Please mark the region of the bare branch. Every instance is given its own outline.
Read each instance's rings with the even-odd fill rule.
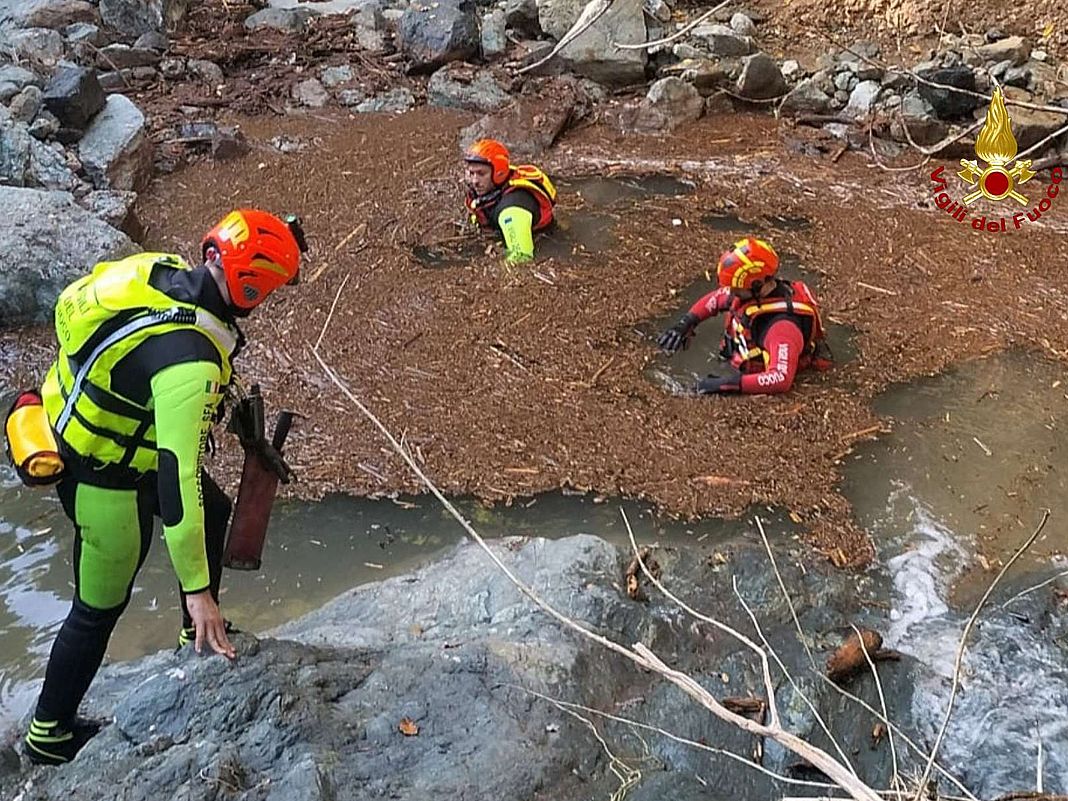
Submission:
[[[768,694],[768,706],[771,718],[770,726],[779,726],[779,717],[774,696],[774,688],[766,653],[749,638],[724,623],[695,610],[668,590],[651,572],[640,555],[631,526],[624,509],[620,510],[631,544],[643,573],[664,595],[692,616],[715,627],[738,640],[755,652],[761,661],[766,693]]]
[[[889,719],[887,707],[880,677],[876,666],[865,644],[864,639],[860,631],[856,626],[851,624],[860,644],[861,649],[870,668],[875,682],[884,719]],[[887,734],[892,760],[892,769],[891,786],[894,790],[900,787],[899,764],[892,730],[887,726]]]
[[[561,51],[595,24],[609,9],[615,0],[589,0],[579,17],[576,21],[547,55],[533,63],[517,70],[517,74],[522,74],[537,68],[546,63],[553,58]]]
[[[966,643],[979,614],[987,600],[1002,578],[1023,553],[1030,547],[1039,536],[1051,514],[1050,510],[1046,509],[1038,526],[1001,569],[981,598],[967,623],[961,636],[956,655],[950,696],[945,715],[938,735],[931,749],[928,761],[918,787],[916,801],[920,801],[922,792],[928,781],[933,764],[951,718],[956,695],[959,688],[961,667]]]
[[[798,636],[799,641],[804,649],[813,669],[817,669],[816,662],[807,642],[791,597],[786,587],[778,567],[764,528],[759,517],[755,515],[754,519],[781,591],[791,613]]]
[[[1000,605],[999,609],[1004,609],[1014,602],[1034,591],[1050,584],[1060,578],[1068,575],[1068,570],[1058,573],[1050,578],[1018,593]]]
[[[1016,157],[1017,161],[1033,153],[1037,152],[1041,149],[1048,143],[1068,133],[1068,125],[1065,125],[1022,152],[1018,153]]]
[[[611,801],[622,801],[628,791],[639,783],[642,777],[641,771],[631,767],[613,753],[602,736],[591,721],[571,709],[566,708],[564,704],[551,699],[547,699],[563,712],[578,720],[587,726],[602,747],[609,760],[609,768],[620,782],[620,786],[611,797]]]
[[[821,789],[838,789],[838,785],[797,779],[779,774],[756,762],[730,751],[685,738],[661,728],[584,706],[551,698],[528,688],[509,685],[559,706],[570,707],[636,728],[653,732],[679,743],[704,751],[729,758],[761,773],[776,781],[796,786],[802,786]]]
[[[624,44],[613,42],[613,46],[621,50],[641,49],[658,47],[672,42],[683,37],[691,30],[709,18],[715,13],[727,5],[732,0],[723,0],[723,1],[698,17],[692,21],[675,33],[663,38],[638,44]]]

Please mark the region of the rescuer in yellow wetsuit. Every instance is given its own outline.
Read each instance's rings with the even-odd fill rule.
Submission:
[[[548,176],[540,169],[531,165],[511,166],[509,152],[505,146],[496,140],[484,139],[473,143],[464,154],[466,193],[466,206],[472,221],[485,229],[493,229],[503,238],[506,250],[506,260],[511,263],[530,261],[535,256],[534,234],[549,227],[553,221],[553,209],[556,199],[556,190]]]
[[[55,640],[25,747],[30,760],[46,764],[67,763],[100,727],[77,716],[78,708],[102,661],[111,633],[130,600],[134,579],[149,550],[155,517],[161,518],[164,535],[180,587],[182,616],[179,644],[194,641],[198,653],[205,644],[230,659],[235,655],[218,602],[225,534],[232,503],[201,467],[211,426],[220,417],[223,394],[233,378],[232,360],[245,341],[236,323],[282,284],[296,283],[305,240],[299,221],[245,208],[229,213],[202,241],[203,264],[194,268],[175,255],[148,252],[96,266],[91,274],[67,286],[56,303],[55,320],[59,351],[40,393],[65,469],[56,487],[63,509],[74,525],[74,600]]]

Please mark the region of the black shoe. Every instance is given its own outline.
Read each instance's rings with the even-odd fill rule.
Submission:
[[[70,762],[86,743],[101,730],[103,724],[98,721],[76,717],[74,722],[68,726],[63,726],[57,721],[40,721],[35,717],[31,722],[29,731],[24,742],[24,750],[29,759],[36,764],[57,765]]]

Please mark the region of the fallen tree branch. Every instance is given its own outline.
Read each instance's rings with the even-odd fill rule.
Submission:
[[[517,74],[523,74],[539,67],[551,60],[561,51],[595,24],[609,9],[615,0],[589,0],[578,19],[546,56],[531,64],[517,70]]]
[[[868,650],[861,632],[856,626],[851,625],[859,641],[862,651],[871,671],[877,690],[884,718],[889,718],[885,697],[880,677],[876,666]],[[900,785],[899,764],[892,731],[887,727],[887,734],[892,760],[892,766],[891,789],[899,789]]]
[[[842,762],[856,781],[860,781],[853,767],[815,708],[794,682],[789,672],[765,638],[754,615],[739,593],[735,581],[734,590],[736,595],[753,622],[758,634],[764,643],[766,651],[732,628],[715,619],[698,612],[669,591],[652,572],[647,570],[643,560],[639,559],[639,563],[646,572],[647,578],[667,597],[692,616],[717,627],[739,640],[756,652],[761,661],[764,673],[765,689],[768,696],[767,705],[770,716],[770,722],[764,727],[769,733],[765,735],[777,740],[773,732],[782,730],[767,658],[768,652],[772,655],[792,685],[813,712],[827,736],[842,758]],[[639,553],[633,530],[624,510],[620,509],[633,551]],[[792,602],[788,600],[789,606],[793,609]],[[843,785],[839,784],[844,789],[848,789]]]
[[[880,796],[871,788],[854,776],[840,763],[821,749],[817,748],[778,726],[766,726],[758,724],[750,719],[734,715],[727,710],[706,690],[695,680],[686,674],[668,667],[661,659],[642,643],[635,643],[634,651],[651,664],[657,672],[715,715],[731,722],[749,733],[773,739],[785,748],[800,756],[828,777],[857,801],[881,801]]]
[[[982,608],[1002,578],[1023,553],[1032,545],[1042,531],[1051,514],[1050,509],[1045,509],[1042,519],[1034,531],[1005,564],[984,593],[967,623],[961,636],[956,655],[950,695],[945,715],[936,739],[931,749],[929,757],[920,781],[915,801],[921,801],[922,793],[930,777],[931,769],[948,727],[960,682],[960,675],[964,652],[968,638]]]
[[[1004,609],[1012,603],[1034,591],[1046,586],[1052,583],[1058,579],[1068,575],[1068,570],[1058,573],[1046,580],[1030,587],[1018,593],[1000,605],[999,609]]]

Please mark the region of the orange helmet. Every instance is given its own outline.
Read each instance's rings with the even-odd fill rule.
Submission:
[[[490,139],[481,139],[470,145],[466,151],[464,157],[464,162],[481,163],[490,165],[492,169],[492,179],[495,185],[503,184],[508,178],[510,171],[510,155],[508,150],[501,142]]]
[[[735,242],[732,250],[724,252],[720,258],[717,269],[717,275],[720,286],[740,290],[750,290],[755,283],[762,283],[776,274],[779,264],[779,258],[771,245],[764,240],[748,237]]]
[[[240,310],[250,310],[258,305],[274,290],[285,284],[294,284],[298,282],[300,256],[307,248],[300,220],[294,215],[288,215],[283,219],[264,211],[249,209],[240,209],[231,212],[204,236],[202,243],[202,255],[208,259],[211,249],[217,253],[233,305]]]

